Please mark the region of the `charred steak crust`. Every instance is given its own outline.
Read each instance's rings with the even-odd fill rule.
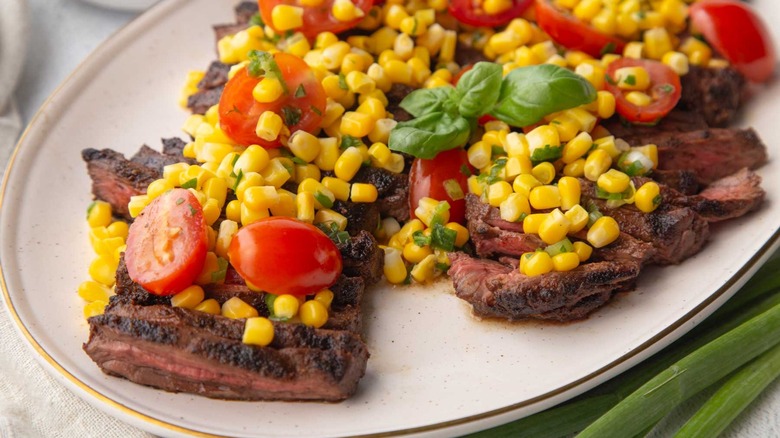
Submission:
[[[727,125],[734,119],[743,99],[747,83],[746,79],[732,67],[720,68],[708,68],[696,66],[691,66],[689,72],[681,77],[682,95],[677,107],[685,110],[701,114],[709,126],[716,127],[722,127]]]
[[[299,325],[276,323],[274,342],[266,348],[244,344],[241,340],[244,322],[194,311],[162,305],[142,306],[122,303],[103,315],[90,318],[90,337],[83,350],[108,374],[124,377],[139,383],[174,392],[188,392],[209,397],[248,400],[313,400],[336,401],[343,400],[355,392],[359,380],[365,372],[368,351],[359,336],[350,332],[315,329]]]
[[[89,148],[82,151],[82,158],[87,164],[87,170],[92,182],[92,192],[96,199],[103,200],[111,204],[113,213],[118,216],[131,220],[127,206],[131,196],[141,195],[146,192],[146,187],[153,181],[159,178],[160,174],[154,169],[126,159],[121,153],[108,149],[100,150]]]

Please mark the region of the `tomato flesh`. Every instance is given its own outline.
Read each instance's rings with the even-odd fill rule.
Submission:
[[[255,134],[257,122],[263,112],[272,111],[280,115],[285,121],[285,113],[299,114],[295,123],[288,127],[291,133],[301,129],[314,134],[319,130],[326,103],[326,94],[321,84],[316,78],[308,65],[301,59],[293,55],[282,53],[275,53],[274,59],[280,70],[288,91],[274,102],[266,103],[257,102],[252,95],[252,90],[264,77],[257,78],[250,75],[248,68],[241,69],[229,80],[225,87],[219,103],[219,116],[220,126],[227,135],[239,144],[246,146],[255,144],[270,148],[281,147],[281,139],[270,141],[262,139]]]
[[[228,251],[230,263],[244,280],[256,288],[274,294],[290,294],[300,296],[315,293],[334,284],[342,272],[342,260],[338,248],[324,233],[314,226],[291,218],[283,217],[270,217],[240,228],[233,238]]]
[[[302,6],[300,0],[263,0],[258,1],[261,15],[263,22],[273,28],[272,12],[275,6],[280,5],[288,5],[304,7],[303,22],[303,26],[295,31],[300,31],[310,39],[314,39],[319,33],[328,32],[339,33],[350,29],[356,26],[361,20],[360,18],[353,20],[344,22],[339,20],[333,16],[332,11],[334,0],[325,0],[318,6]],[[366,14],[368,13],[374,2],[371,0],[352,0],[354,4]]]
[[[195,196],[189,190],[177,188],[165,193],[154,200],[142,211],[129,228],[126,251],[124,256],[130,278],[152,293],[160,295],[172,295],[191,285],[204,267],[208,244],[207,227],[200,204]]]
[[[695,29],[702,33],[705,39],[741,73],[749,80],[753,82],[765,82],[772,76],[776,62],[776,52],[770,36],[763,22],[753,11],[750,7],[742,2],[727,0],[709,0],[691,4],[689,11],[692,24]]]
[[[514,0],[511,7],[505,11],[495,14],[488,14],[475,8],[473,0],[453,0],[448,3],[448,9],[450,14],[462,23],[474,26],[482,26],[491,27],[502,26],[508,23],[513,19],[521,16],[526,9],[533,3],[533,0]]]
[[[679,77],[671,68],[660,62],[651,60],[623,58],[610,63],[606,73],[610,77],[614,77],[617,70],[624,67],[643,67],[648,71],[651,84],[648,93],[655,99],[649,106],[637,106],[626,99],[624,91],[611,81],[607,81],[606,87],[616,98],[616,112],[629,122],[640,123],[655,123],[670,112],[677,104],[681,96],[681,85]]]
[[[462,147],[441,152],[432,159],[415,159],[409,172],[410,190],[409,200],[411,217],[414,218],[414,212],[421,198],[428,197],[441,201],[447,201],[450,206],[450,221],[454,222],[465,223],[465,198],[453,199],[445,187],[445,182],[449,180],[456,181],[464,195],[468,192],[468,175],[472,170],[468,160],[467,153]]]
[[[599,59],[604,53],[622,53],[626,42],[618,38],[603,34],[574,16],[557,8],[548,0],[537,0],[536,5],[536,20],[538,25],[556,42],[570,49],[581,51]]]

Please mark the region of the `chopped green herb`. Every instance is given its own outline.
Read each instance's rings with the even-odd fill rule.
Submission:
[[[340,147],[342,149],[346,149],[350,147],[357,147],[363,144],[362,140],[347,134],[342,136]]]
[[[506,166],[507,160],[506,158],[500,158],[495,161],[488,174],[481,174],[477,177],[478,181],[488,184],[492,184],[502,179],[499,176],[501,172],[504,168]]]
[[[427,236],[421,231],[415,231],[412,235],[413,242],[419,247],[423,247],[427,245],[430,245],[431,241],[431,237]]]
[[[457,237],[457,231],[450,229],[439,223],[435,223],[431,229],[431,246],[435,248],[439,248],[446,251],[453,251],[455,247],[455,241]]]
[[[450,204],[446,201],[440,201],[434,209],[433,213],[431,217],[430,224],[431,227],[435,227],[437,225],[445,225],[444,217],[445,213],[448,213],[450,209]]]
[[[664,84],[660,86],[659,87],[659,88],[662,92],[667,94],[672,93],[675,89],[675,87],[670,84]]]
[[[463,190],[457,180],[453,179],[448,179],[442,183],[445,190],[448,196],[454,201],[466,198],[464,193]]]
[[[653,205],[656,206],[660,205],[663,199],[661,194],[660,193],[654,197],[652,201]]]
[[[272,54],[263,51],[253,50],[249,52],[249,60],[248,71],[250,75],[257,78],[262,76],[276,78],[281,84],[284,94],[289,94],[288,87],[279,67]]]
[[[562,156],[563,146],[556,146],[546,145],[543,147],[539,147],[535,149],[531,155],[531,161],[536,164],[542,162],[547,161],[551,162],[556,160]]]
[[[472,176],[472,172],[471,171],[467,165],[464,164],[460,166],[460,173],[467,177]]]
[[[303,85],[304,84],[300,84],[296,90],[294,94],[294,97],[297,98],[305,97],[306,95],[306,91]]]
[[[636,85],[636,77],[633,75],[629,75],[625,78],[624,82],[628,85]]]
[[[449,264],[437,262],[435,265],[435,267],[436,269],[445,273],[449,270],[450,266]]]
[[[304,160],[298,157],[293,157],[295,156],[291,157],[291,161],[296,164],[299,165],[308,165],[308,163]]]
[[[607,73],[605,73],[605,79],[608,84],[612,85],[616,85],[618,83]]]
[[[192,216],[195,216],[197,214],[197,210],[191,205],[189,204],[187,205],[189,209]]]
[[[300,108],[291,106],[283,106],[282,109],[282,113],[285,124],[289,127],[296,125],[299,123],[302,116],[302,112]]]
[[[265,293],[264,300],[269,312],[269,315],[273,315],[273,313],[274,303],[277,297],[277,295],[269,293]]]
[[[182,198],[178,198],[175,202],[176,205],[180,205],[186,201]]]
[[[181,183],[181,188],[188,189],[193,188],[191,189],[195,189],[197,186],[197,181],[198,181],[197,177],[189,180],[182,184]]]
[[[237,190],[238,186],[244,175],[243,173],[243,169],[239,169],[239,171],[237,175],[236,176],[236,180],[232,188],[232,190],[235,192]]]
[[[492,157],[500,156],[505,154],[505,151],[503,147],[498,145],[492,145],[491,147],[491,151]]]
[[[320,203],[323,207],[327,208],[331,208],[333,205],[333,200],[332,200],[325,194],[319,191],[317,191],[314,195],[315,200]]]
[[[601,49],[600,53],[601,57],[607,54],[613,53],[616,49],[617,48],[615,43],[610,41]]]
[[[249,21],[250,25],[255,26],[264,26],[264,23],[261,17],[258,12],[258,14],[253,14]]]
[[[87,211],[87,218],[89,218],[89,216],[94,207],[96,206],[98,201],[94,201],[88,206]]]
[[[347,84],[345,75],[343,73],[339,73],[338,78],[338,85],[340,89],[345,90],[349,90],[348,84]]]
[[[319,116],[322,116],[322,111],[318,108],[313,105],[310,105],[310,110]]]
[[[574,248],[572,242],[568,238],[564,238],[564,239],[556,243],[546,246],[543,251],[547,252],[550,256],[555,256],[562,253],[569,252],[573,252]]]
[[[211,273],[211,283],[218,283],[225,280],[228,264],[229,264],[227,260],[221,257],[217,257],[218,270]]]

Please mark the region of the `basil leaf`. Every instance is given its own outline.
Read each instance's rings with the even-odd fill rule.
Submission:
[[[458,110],[463,117],[478,117],[487,113],[498,100],[503,77],[502,72],[502,67],[498,64],[490,62],[477,62],[473,68],[465,73],[459,80],[456,89],[462,96],[459,103]]]
[[[596,90],[586,79],[566,69],[550,64],[523,67],[512,70],[504,79],[501,85],[498,101],[490,114],[512,126],[521,127],[530,125],[537,122],[549,114],[589,103],[596,99]]]
[[[392,150],[409,154],[419,158],[432,159],[440,152],[461,146],[469,139],[471,130],[467,120],[459,116],[454,116],[441,112],[435,112],[407,121],[398,123],[391,132],[387,146]]]
[[[454,89],[450,87],[438,87],[429,89],[419,89],[411,92],[403,99],[399,105],[400,107],[415,117],[421,117],[425,115],[437,112],[443,112],[452,113],[457,106],[457,97]]]

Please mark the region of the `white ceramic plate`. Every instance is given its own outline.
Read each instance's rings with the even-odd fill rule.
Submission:
[[[74,291],[86,276],[90,256],[84,210],[90,201],[90,183],[79,155],[83,147],[111,147],[130,154],[143,143],[158,146],[160,137],[180,135],[179,128],[187,115],[174,104],[187,70],[204,68],[213,57],[211,24],[231,21],[231,2],[207,0],[168,0],[151,9],[100,47],[44,105],[21,140],[4,182],[0,215],[0,253],[4,298],[17,325],[48,370],[87,401],[130,423],[162,435],[208,434],[238,436],[325,436],[454,435],[484,429],[542,410],[584,391],[638,363],[691,328],[722,303],[742,284],[776,246],[780,224],[780,165],[774,158],[761,172],[770,194],[761,211],[717,228],[704,252],[678,266],[646,269],[635,292],[621,296],[586,321],[568,325],[478,322],[445,282],[429,287],[377,287],[371,291],[366,308],[366,339],[372,355],[357,395],[339,404],[231,402],[163,392],[104,375],[80,349],[89,332],[81,314],[83,303]],[[757,127],[773,155],[780,136],[775,117],[780,87],[769,87],[745,109],[745,119]],[[780,6],[768,0],[754,3],[768,22],[780,20]]]

